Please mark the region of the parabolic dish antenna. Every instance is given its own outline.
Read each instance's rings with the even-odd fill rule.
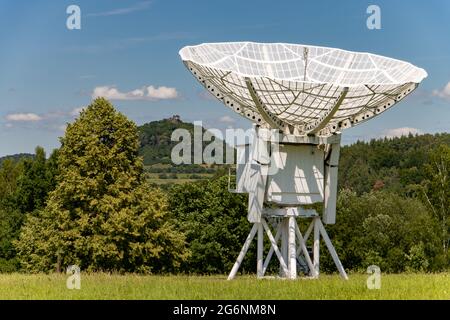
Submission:
[[[248,220],[253,226],[229,275],[230,280],[235,277],[253,238],[257,236],[257,277],[264,277],[274,253],[280,263],[280,277],[296,279],[299,270],[313,277],[319,277],[320,238],[323,239],[339,272],[344,279],[348,277],[323,224],[334,224],[336,219],[337,184],[341,131],[366,121],[390,108],[414,90],[427,75],[426,71],[406,62],[368,53],[352,52],[334,48],[278,43],[235,42],[231,43],[212,43],[186,47],[180,50],[180,55],[184,63],[201,84],[212,94],[226,105],[255,123],[253,141],[248,144],[237,146],[236,188],[232,192],[248,193]],[[303,236],[297,222],[298,218],[311,219],[311,223]],[[270,242],[270,249],[264,260],[264,231]],[[322,213],[318,212],[309,205],[322,202]],[[308,238],[312,238],[312,248],[307,248]]]
[[[426,71],[407,62],[368,53],[352,52],[334,48],[280,43],[230,42],[232,43],[208,43],[182,48],[179,53],[185,64],[198,80],[217,98],[238,113],[263,127],[280,129],[284,132],[298,135],[311,134],[326,136],[361,123],[385,111],[411,93],[427,75]]]

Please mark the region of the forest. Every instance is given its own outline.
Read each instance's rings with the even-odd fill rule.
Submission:
[[[42,147],[36,147],[34,155],[25,154],[2,158],[0,164],[0,272],[52,273],[64,271],[67,266],[75,264],[85,271],[128,272],[145,273],[224,274],[230,270],[251,226],[246,219],[246,196],[228,193],[227,169],[215,168],[210,178],[191,182],[172,184],[162,189],[147,180],[145,166],[157,163],[170,164],[171,132],[180,127],[192,130],[192,124],[184,123],[177,117],[150,123],[140,127],[120,113],[107,100],[99,98],[82,111],[76,120],[69,124],[61,141],[61,147],[47,155]],[[371,264],[379,265],[383,272],[436,272],[450,269],[449,241],[450,181],[450,134],[442,133],[360,141],[342,148],[339,170],[339,192],[337,210],[337,223],[326,227],[346,270],[363,271]],[[245,273],[255,272],[254,248],[251,248],[241,270]],[[194,166],[169,167],[166,172],[203,172],[206,168]],[[321,266],[325,272],[335,272],[332,261],[325,249]]]

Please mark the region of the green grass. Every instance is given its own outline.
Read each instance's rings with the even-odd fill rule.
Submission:
[[[226,276],[154,276],[91,274],[81,274],[81,290],[70,290],[66,288],[66,275],[40,275],[6,274],[0,275],[0,299],[225,299],[376,299],[450,299],[450,273],[440,274],[416,274],[382,275],[382,287],[378,290],[369,290],[366,286],[367,274],[351,274],[348,281],[341,280],[338,275],[321,275],[319,280],[301,279],[295,281],[271,279],[258,280],[253,276],[242,276],[232,281],[226,281]]]

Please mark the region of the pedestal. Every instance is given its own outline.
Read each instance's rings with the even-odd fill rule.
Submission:
[[[255,235],[257,235],[257,277],[262,279],[265,275],[274,252],[280,264],[280,277],[293,280],[297,278],[298,274],[297,267],[301,261],[305,261],[307,266],[308,276],[312,278],[318,278],[320,273],[320,256],[319,243],[322,237],[342,278],[349,279],[319,216],[312,210],[303,210],[300,208],[286,208],[284,209],[270,209],[266,210],[259,223],[254,223],[252,228],[229,275],[228,280],[234,279]],[[297,219],[310,219],[311,223],[303,236],[298,226]],[[276,228],[274,236],[266,220],[276,218],[281,219]],[[264,260],[264,231],[271,245],[269,250]],[[313,255],[311,257],[306,244],[312,232],[313,234]]]

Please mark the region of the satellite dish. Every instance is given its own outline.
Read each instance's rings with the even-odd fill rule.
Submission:
[[[354,52],[332,48],[280,43],[231,42],[233,43],[208,43],[182,48],[179,53],[185,64],[198,80],[217,98],[236,112],[263,127],[281,129],[286,133],[328,135],[364,122],[385,111],[410,94],[427,75],[426,71],[407,62],[368,53]]]
[[[390,108],[411,93],[427,75],[426,71],[407,62],[368,53],[352,52],[335,48],[279,43],[232,42],[228,43],[208,43],[182,48],[179,53],[186,66],[202,85],[213,95],[231,109],[254,122],[254,134],[252,144],[237,146],[237,159],[245,159],[237,163],[235,192],[249,194],[248,219],[254,225],[227,279],[234,279],[253,238],[257,235],[257,276],[263,278],[274,252],[280,263],[280,277],[296,279],[299,269],[313,277],[319,277],[320,239],[322,237],[342,277],[348,279],[347,275],[326,231],[323,224],[334,224],[336,216],[337,181],[341,134],[343,130],[367,121]],[[297,224],[297,218],[312,220],[303,236]],[[264,260],[264,230],[270,242],[271,247]],[[315,203],[323,203],[323,211],[321,215],[309,206]],[[307,246],[308,239],[312,233],[312,256]],[[276,230],[274,237],[272,229]]]

